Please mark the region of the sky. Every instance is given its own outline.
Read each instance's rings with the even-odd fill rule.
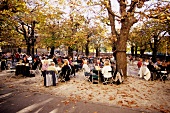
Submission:
[[[87,7],[86,3],[83,1],[89,1],[87,0],[82,0],[82,4],[83,4],[82,6],[78,6],[73,10],[78,9],[79,9],[80,13],[86,17],[84,18],[92,18],[96,16],[97,15],[93,12],[96,11],[94,12],[99,12],[100,8],[98,7],[100,6]],[[66,4],[62,6],[58,6],[61,7],[66,14],[65,14],[64,18],[69,18],[69,14],[73,11],[70,8],[69,4],[68,3],[64,3]],[[112,2],[112,8],[115,13],[119,15],[119,5],[117,1],[118,0],[111,0]],[[160,0],[150,0],[147,2],[145,2],[145,5],[147,6],[153,3],[160,1]],[[122,25],[118,22],[116,22],[116,28],[120,28],[121,26]],[[54,0],[51,0],[51,5],[57,6],[56,5],[56,3],[57,1],[54,2]],[[80,0],[69,0],[70,1],[74,4],[75,4]],[[144,7],[140,9],[137,9],[137,11],[141,11],[145,9],[146,7]],[[127,0],[127,3],[130,4],[131,2],[131,0]],[[170,0],[161,0],[162,1],[170,1]],[[96,22],[99,22],[99,20],[95,19]],[[107,12],[105,14],[107,17]],[[65,2],[68,1],[68,0],[65,0]],[[94,0],[97,1],[99,0]],[[97,13],[99,14],[101,13]],[[91,24],[93,24],[92,22]],[[85,14],[82,14],[83,13]]]

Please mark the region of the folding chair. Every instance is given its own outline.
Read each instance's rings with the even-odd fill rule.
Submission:
[[[55,71],[53,71],[49,70],[51,71],[46,71],[46,76],[44,78],[44,86],[56,86],[56,76]]]
[[[168,72],[166,71],[161,71],[160,80],[164,82],[165,84],[165,81],[168,77]]]
[[[112,76],[110,77],[105,77],[103,74],[103,84],[105,85],[109,84],[113,82],[113,79],[114,71],[109,71],[107,72],[111,73]]]
[[[59,72],[60,83],[61,82],[65,82],[69,80],[70,80],[71,70],[72,69],[68,69],[64,72],[60,71],[62,72]]]
[[[98,85],[99,81],[100,71],[98,70],[93,70],[91,77],[92,75],[92,83],[97,83]]]

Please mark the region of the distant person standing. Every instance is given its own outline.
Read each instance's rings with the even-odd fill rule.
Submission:
[[[139,58],[139,60],[137,64],[138,68],[139,70],[142,65],[143,59],[141,58]]]

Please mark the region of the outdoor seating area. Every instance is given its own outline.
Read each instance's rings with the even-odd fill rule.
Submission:
[[[1,67],[2,70],[7,70],[8,72],[15,73],[16,76],[21,75],[25,76],[26,77],[35,77],[37,73],[38,74],[41,74],[44,78],[44,86],[48,86],[50,85],[45,85],[49,77],[46,77],[51,74],[45,74],[49,71],[55,71],[55,77],[53,73],[49,80],[51,85],[56,86],[57,82],[64,82],[69,81],[71,77],[76,77],[76,75],[79,71],[83,71],[85,79],[93,84],[97,84],[102,83],[103,85],[112,84],[122,84],[124,79],[122,70],[117,71],[116,68],[116,61],[111,58],[113,57],[105,56],[98,58],[90,58],[82,56],[80,57],[79,55],[79,60],[73,60],[72,57],[63,57],[37,56],[33,62],[31,56],[24,54],[18,61],[17,59],[11,60],[5,60],[7,59],[2,60]],[[146,80],[160,80],[164,82],[166,81],[169,75],[169,62],[162,62],[159,60],[155,63],[149,62],[145,59],[140,58],[137,62],[136,67],[138,67],[139,71],[138,70],[138,75]],[[55,85],[52,81],[56,81]],[[141,61],[141,66],[137,65],[139,65]]]

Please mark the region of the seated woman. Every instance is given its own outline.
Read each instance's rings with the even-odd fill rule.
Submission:
[[[112,74],[111,71],[112,73],[112,68],[111,68],[109,60],[105,60],[104,65],[103,69],[102,67],[102,72],[104,79],[107,79],[112,78]]]
[[[24,55],[22,63],[27,64],[29,63],[29,60],[28,60],[26,55]]]
[[[69,62],[66,58],[64,61],[64,63],[61,69],[61,76],[64,77],[65,77],[65,81],[69,81],[70,80],[71,66],[70,67]]]
[[[84,70],[84,74],[89,80],[90,74],[91,76],[90,69],[90,68],[87,64],[87,60],[84,60],[82,69]]]
[[[69,57],[69,61],[68,59],[69,63],[70,67],[71,65],[71,71],[72,69],[71,74],[72,76],[73,74],[75,78],[75,67],[73,63],[72,57]]]
[[[52,61],[50,66],[48,66],[47,71],[55,71],[56,75],[58,72],[58,71],[56,67],[55,68],[55,63],[53,62]]]
[[[46,73],[46,74],[51,71],[54,71],[50,73],[53,73],[52,77],[53,79],[53,86],[56,86],[56,83],[58,83],[56,75],[58,72],[57,68],[55,67],[55,63],[53,62],[51,62],[50,66],[48,66]]]
[[[114,78],[113,84],[114,83],[118,85],[122,83],[123,83],[124,78],[123,75],[122,71],[115,71],[114,75],[113,79]]]
[[[141,67],[139,71],[139,74],[140,78],[144,78],[145,80],[149,80],[151,78],[151,74],[149,69],[148,68],[146,63],[144,62]]]

